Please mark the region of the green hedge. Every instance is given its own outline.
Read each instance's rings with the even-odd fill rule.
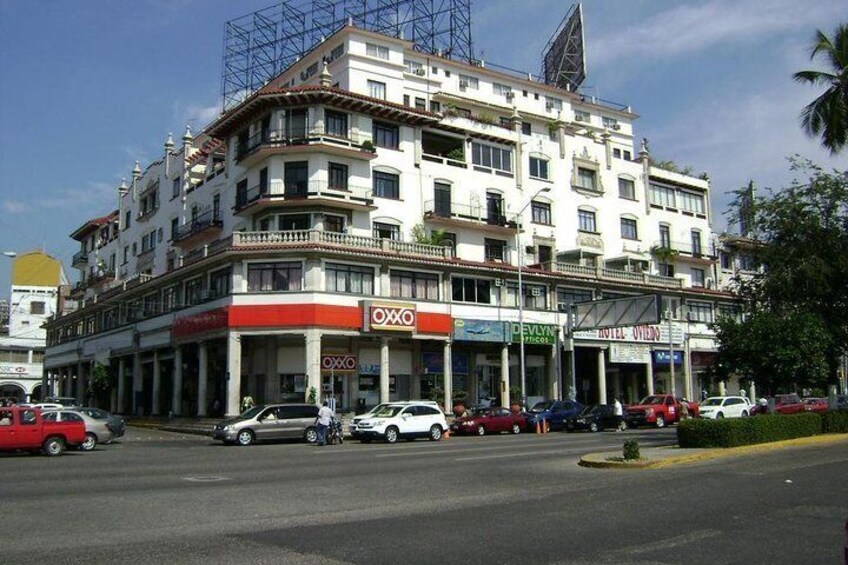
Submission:
[[[823,432],[822,418],[819,414],[810,412],[792,415],[766,415],[733,419],[690,419],[682,421],[677,428],[677,436],[680,447],[689,448],[733,447],[791,439],[816,435]],[[840,420],[840,424],[845,425],[848,421]]]
[[[821,415],[822,419],[822,433],[848,433],[848,409],[843,409],[839,410],[826,412]]]

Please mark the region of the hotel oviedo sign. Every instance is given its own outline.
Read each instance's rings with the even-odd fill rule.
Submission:
[[[557,343],[557,333],[558,329],[555,325],[532,323],[523,323],[524,343],[529,344],[554,345]],[[521,329],[522,324],[515,322],[508,322],[511,326],[511,339],[512,343],[520,343]]]
[[[669,344],[669,329],[668,324],[648,324],[635,326],[578,331],[573,334],[576,339],[612,342],[637,343],[648,343]],[[672,342],[678,344],[683,343],[683,327],[679,324],[673,324],[671,330]]]
[[[387,304],[365,301],[363,307],[363,312],[364,316],[363,325],[366,330],[377,331],[414,332],[417,326],[417,314],[415,305],[409,304]]]

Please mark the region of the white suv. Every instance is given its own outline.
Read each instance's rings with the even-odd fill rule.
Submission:
[[[398,401],[382,403],[374,407],[367,412],[354,416],[350,421],[349,428],[349,432],[353,439],[360,439],[358,428],[360,422],[365,419],[369,418],[386,407],[392,405],[426,404],[432,406],[437,409],[441,409],[439,405],[436,401],[428,400],[413,400],[409,401]]]
[[[444,413],[431,402],[405,402],[384,405],[361,419],[357,422],[355,436],[363,442],[367,443],[374,439],[383,439],[388,443],[396,443],[400,438],[413,439],[419,437],[426,437],[433,441],[439,441],[448,427]]]
[[[752,405],[748,397],[736,396],[717,397],[710,397],[702,401],[699,405],[699,415],[703,418],[714,419],[744,417],[750,416]]]

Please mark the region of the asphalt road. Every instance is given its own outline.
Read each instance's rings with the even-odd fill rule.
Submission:
[[[576,465],[582,453],[620,449],[624,439],[636,437],[642,446],[672,444],[675,430],[633,430],[623,433],[458,437],[436,443],[421,440],[393,445],[348,443],[320,448],[294,442],[227,448],[205,438],[130,428],[127,438],[89,453],[68,453],[59,458],[25,455],[0,455],[1,559],[3,563],[300,563],[311,564],[558,563],[658,564],[663,563],[840,563],[848,505],[848,442],[743,456],[654,470],[632,471],[584,469]]]

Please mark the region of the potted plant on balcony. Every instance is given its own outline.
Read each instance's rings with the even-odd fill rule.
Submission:
[[[372,153],[376,153],[376,148],[371,140],[365,140],[361,145],[361,150],[367,152]]]
[[[465,155],[463,147],[456,147],[447,153],[446,157],[451,160],[465,162]]]
[[[655,245],[650,248],[649,252],[654,259],[661,263],[668,263],[674,259],[678,255],[678,251],[662,245]]]

